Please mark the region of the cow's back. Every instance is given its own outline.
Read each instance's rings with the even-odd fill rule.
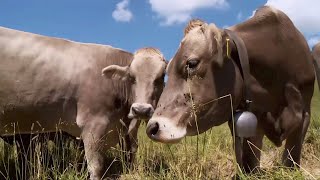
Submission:
[[[108,46],[78,43],[62,39],[47,37],[4,28],[0,28],[0,111],[1,109],[0,124],[1,128],[0,135],[11,134],[16,132],[25,133],[40,131],[55,131],[56,123],[60,121],[63,129],[73,129],[72,133],[78,134],[81,130],[75,126],[75,118],[78,110],[77,106],[79,98],[83,96],[79,89],[86,89],[81,86],[88,85],[88,82],[97,82],[102,81],[101,74],[101,69],[111,64],[129,65],[132,54]],[[111,81],[105,80],[104,83],[111,89],[114,87]],[[118,54],[124,60],[118,61],[114,54]],[[112,92],[109,96],[115,96]],[[98,87],[93,90],[99,91]],[[97,86],[101,86],[101,82]],[[18,122],[13,125],[13,122]]]

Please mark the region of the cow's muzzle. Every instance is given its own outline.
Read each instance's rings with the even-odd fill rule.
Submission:
[[[146,132],[149,138],[155,141],[165,143],[175,143],[179,142],[182,138],[186,136],[186,127],[180,127],[171,122],[170,119],[162,117],[156,117],[158,118],[153,118],[148,122]]]
[[[131,119],[136,118],[145,119],[149,119],[153,115],[154,109],[151,104],[143,103],[133,103],[130,109],[130,111],[128,117]]]

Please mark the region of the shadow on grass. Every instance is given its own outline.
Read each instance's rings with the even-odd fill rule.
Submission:
[[[156,174],[161,175],[169,173],[170,169],[169,165],[165,162],[167,161],[164,157],[160,156],[159,157],[152,159],[145,159],[143,163],[144,167],[144,171],[149,173],[152,174]]]
[[[68,178],[77,179],[89,179],[87,167],[87,163],[85,162],[83,142],[75,139],[63,133],[44,133],[46,134],[28,135],[19,135],[3,138],[2,147],[0,145],[0,152],[2,152],[2,156],[0,156],[0,180],[23,179],[70,179]],[[129,165],[118,153],[117,155],[110,153],[106,155],[105,167],[106,171],[103,178],[112,179],[118,178],[124,173],[129,172]],[[70,176],[71,174],[75,176]]]
[[[0,159],[0,179],[48,179],[57,179],[57,176],[62,175],[67,168],[81,169],[80,165],[82,165],[84,154],[80,142],[69,137],[62,133],[46,133],[34,135],[26,134],[6,137],[3,137],[2,146],[2,156]]]
[[[104,178],[109,179],[118,179],[125,171],[125,166],[122,161],[117,158],[113,157],[106,157],[105,159],[106,161],[104,169],[106,170],[105,175],[104,173]]]

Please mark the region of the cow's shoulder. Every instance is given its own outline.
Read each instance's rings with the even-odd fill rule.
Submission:
[[[257,10],[255,16],[257,16],[257,18],[263,17],[262,18],[266,19],[264,20],[268,20],[272,23],[275,24],[290,25],[288,24],[293,25],[293,24],[289,17],[282,11],[272,6],[263,6]]]

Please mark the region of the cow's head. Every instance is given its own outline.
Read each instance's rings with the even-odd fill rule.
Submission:
[[[168,80],[153,116],[148,123],[147,128],[147,134],[152,140],[168,143],[173,143],[177,142],[187,135],[195,135],[203,132],[214,126],[219,125],[228,120],[231,116],[230,99],[229,97],[218,99],[220,97],[230,94],[233,98],[233,105],[236,106],[239,102],[242,95],[243,82],[240,70],[233,60],[227,59],[226,40],[227,36],[225,32],[219,29],[213,24],[207,24],[200,20],[191,20],[185,30],[185,35],[176,54],[169,63],[167,69]],[[227,48],[233,53],[234,49],[234,45],[231,41]]]
[[[159,50],[154,48],[142,48],[134,53],[134,57],[130,65],[123,67],[116,65],[111,65],[107,67],[102,70],[103,75],[108,78],[117,78],[121,80],[127,81],[131,86],[132,94],[132,103],[128,117],[131,119],[148,119],[152,116],[155,107],[163,90],[164,84],[164,77],[165,73],[166,63],[163,56]]]

